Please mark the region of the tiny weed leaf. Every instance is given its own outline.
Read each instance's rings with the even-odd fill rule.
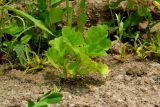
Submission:
[[[44,107],[42,106],[47,107],[48,104],[55,104],[61,101],[62,99],[62,94],[59,94],[61,93],[51,91],[49,94],[50,95],[48,95],[44,98],[41,100],[40,100],[36,103],[35,103],[34,107]]]
[[[28,107],[48,107],[48,104],[54,104],[59,103],[62,99],[63,96],[61,96],[63,95],[58,92],[54,92],[53,90],[51,91],[50,91],[43,95],[42,97],[37,100],[37,102],[35,102],[35,103],[29,100],[28,103]]]
[[[52,92],[48,97],[47,103],[48,102],[50,104],[55,104],[61,101],[62,99],[62,94],[61,94],[57,92],[52,93],[54,92]]]
[[[20,42],[24,44],[28,43],[28,42],[32,37],[32,35],[28,34],[26,34],[26,35],[22,37],[20,41],[22,41]]]
[[[37,102],[41,101],[47,98],[51,93],[51,91],[48,91],[48,92],[39,98],[38,97]]]

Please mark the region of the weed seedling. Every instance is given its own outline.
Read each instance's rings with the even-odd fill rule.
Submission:
[[[121,15],[119,14],[118,16],[116,13],[117,25],[118,23],[118,28],[117,35],[119,36],[116,36],[118,44],[119,43],[120,43],[120,47],[119,52],[120,56],[120,60],[123,61],[125,57],[125,52],[126,54],[125,50],[126,52],[126,44],[123,44],[122,42],[122,38],[124,34],[124,28],[123,23],[121,19]]]
[[[36,102],[34,102],[30,100],[28,102],[28,107],[48,107],[49,104],[54,104],[59,103],[62,99],[62,94],[60,94],[58,89],[54,84],[54,89],[53,90],[48,92],[41,97],[39,98],[38,99]]]

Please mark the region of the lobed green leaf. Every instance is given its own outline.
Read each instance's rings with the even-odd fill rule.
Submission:
[[[85,48],[86,52],[89,56],[99,56],[106,55],[106,54],[105,50],[106,52],[111,46],[111,41],[108,39],[107,38],[108,34],[107,29],[108,31],[108,27],[104,25],[97,25],[99,26],[94,26],[90,28],[87,32],[87,35],[85,41],[85,46],[86,44]]]

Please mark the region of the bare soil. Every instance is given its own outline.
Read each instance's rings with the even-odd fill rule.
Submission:
[[[34,100],[49,90],[53,89],[53,84],[57,84],[60,89],[63,96],[63,100],[60,104],[54,105],[57,107],[160,107],[160,63],[148,60],[140,60],[136,58],[132,55],[127,55],[125,62],[120,62],[116,59],[116,55],[109,55],[109,56],[97,59],[107,64],[110,66],[111,71],[107,77],[102,77],[98,74],[75,80],[63,80],[56,77],[51,73],[47,73],[42,71],[32,74],[26,74],[22,71],[11,68],[9,64],[3,65],[0,66],[1,71],[0,82],[0,107],[26,107],[27,103],[27,100],[31,99]],[[54,69],[51,71],[54,72]]]

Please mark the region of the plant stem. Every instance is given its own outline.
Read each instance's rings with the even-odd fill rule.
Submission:
[[[71,28],[72,24],[72,8],[70,8],[69,4],[69,0],[66,0],[67,13],[67,26],[70,26]]]
[[[64,78],[67,79],[68,78],[67,73],[66,65],[63,72],[64,72]]]
[[[48,11],[50,11],[51,7],[51,0],[47,0],[47,4],[46,2],[47,6]]]

